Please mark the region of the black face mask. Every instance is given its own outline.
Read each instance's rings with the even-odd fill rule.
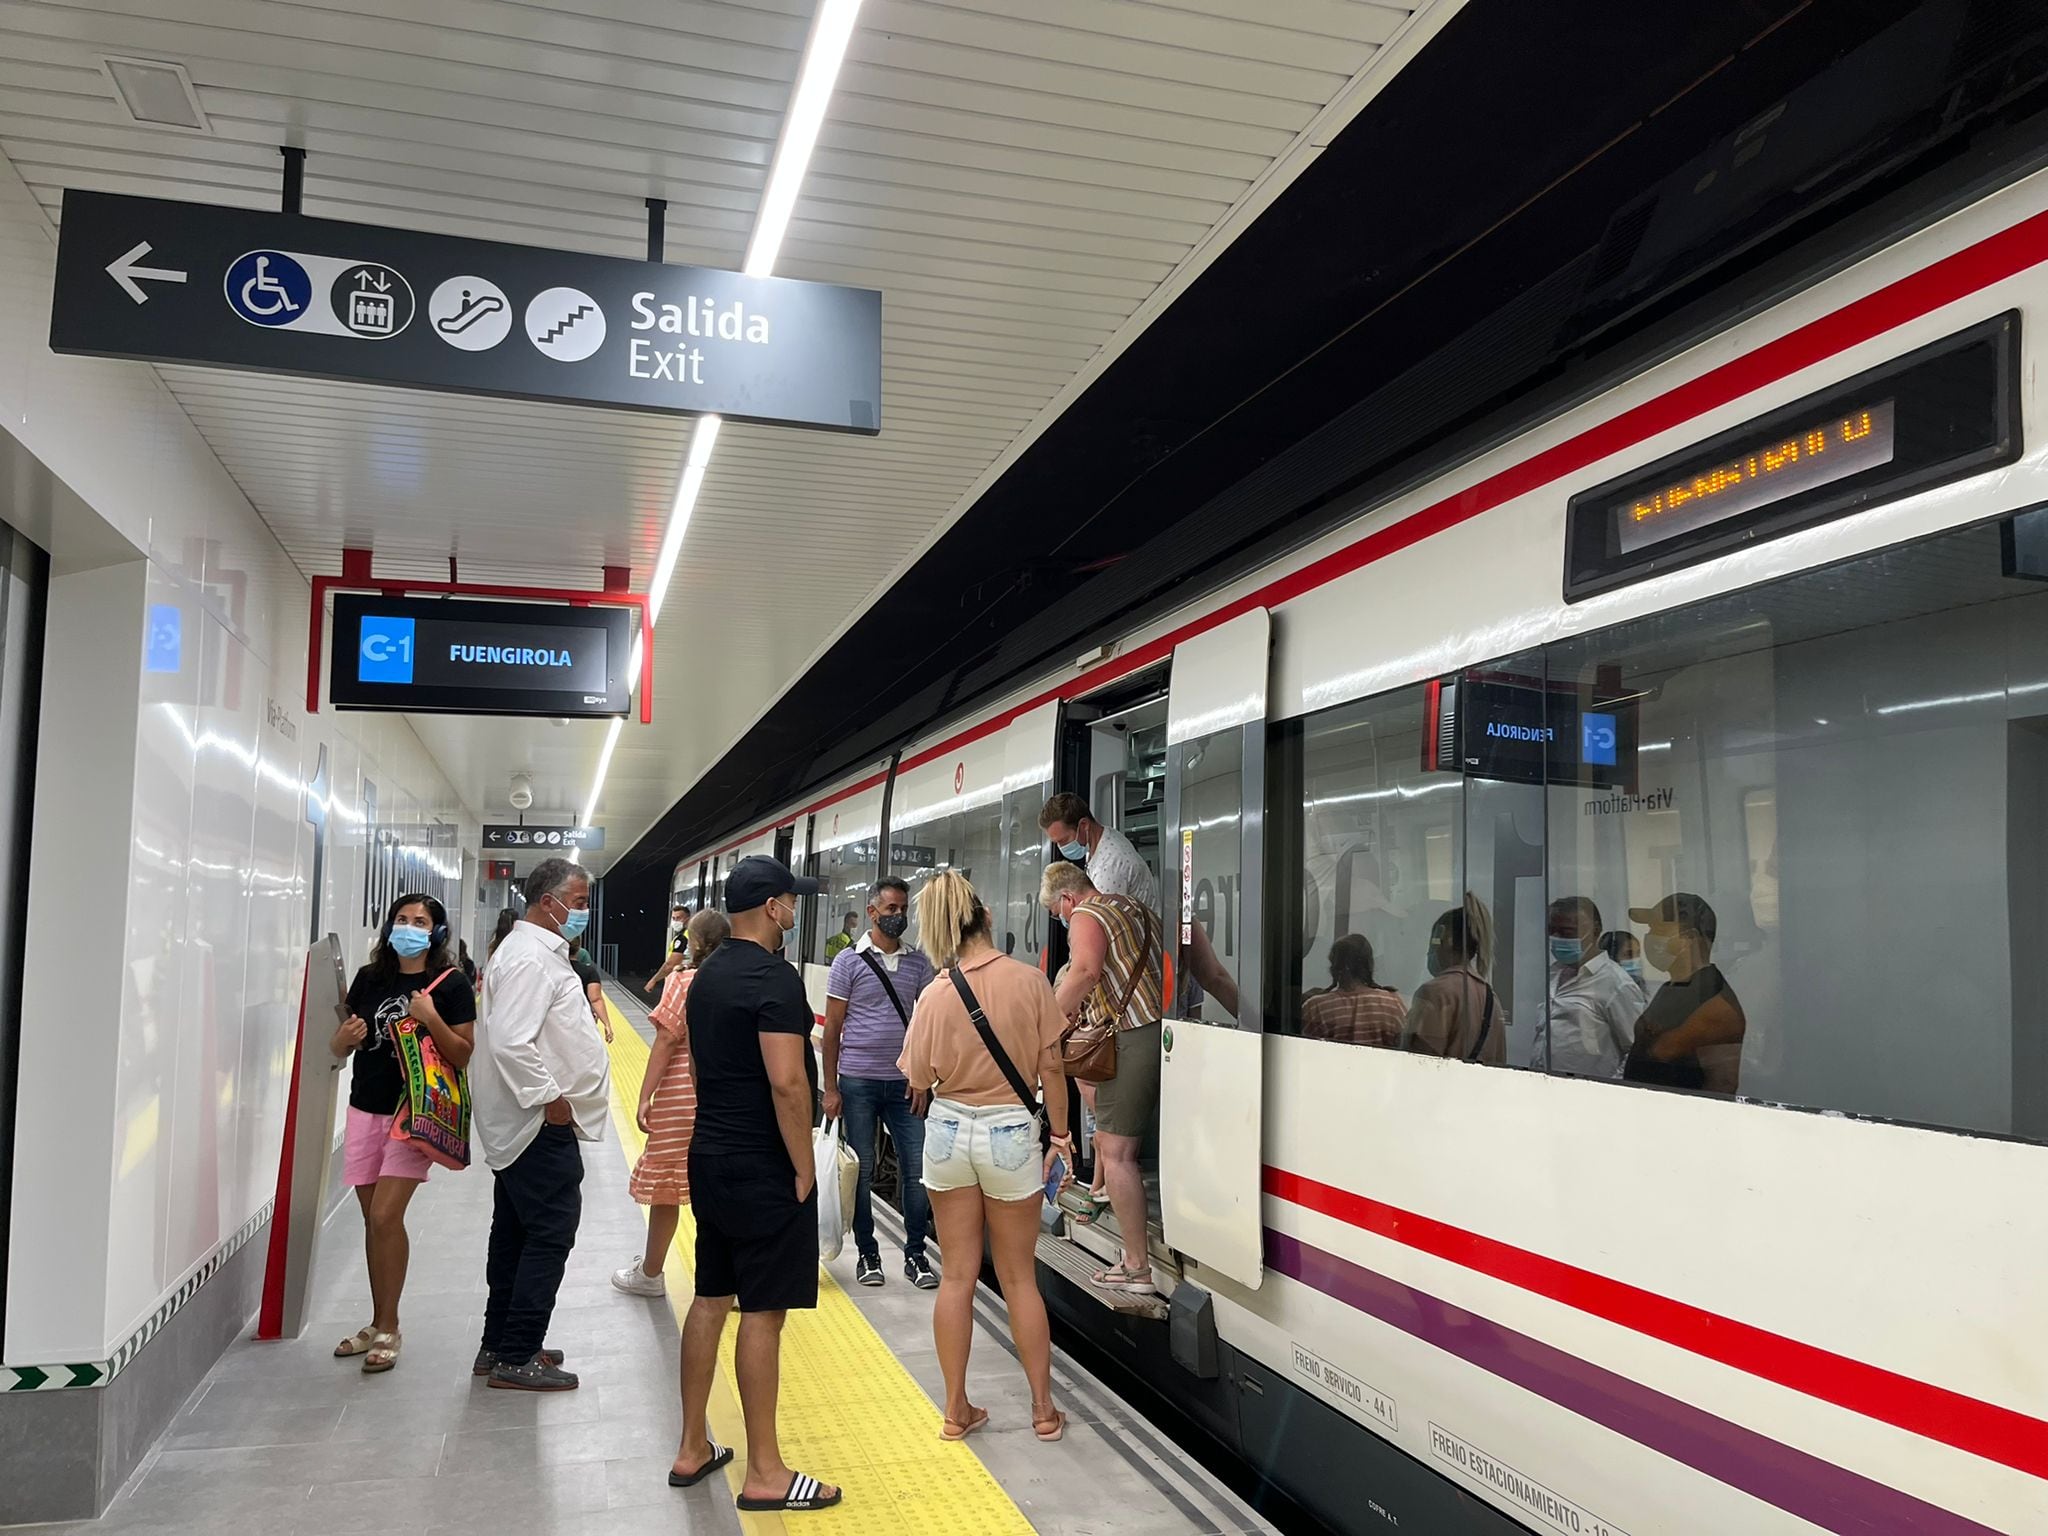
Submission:
[[[901,938],[907,930],[909,918],[906,913],[892,913],[879,916],[876,920],[875,927],[887,937],[893,940]]]

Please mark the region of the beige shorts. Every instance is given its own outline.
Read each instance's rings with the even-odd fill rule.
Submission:
[[[1095,1125],[1099,1133],[1143,1139],[1156,1128],[1159,1107],[1162,1035],[1161,1025],[1157,1021],[1144,1027],[1120,1032],[1117,1036],[1117,1071],[1113,1078],[1095,1086]]]

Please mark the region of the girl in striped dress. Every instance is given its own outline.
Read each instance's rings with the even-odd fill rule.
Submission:
[[[697,968],[728,936],[729,928],[724,915],[706,908],[693,916],[686,927],[690,965],[669,975],[659,1002],[649,1015],[656,1031],[635,1117],[648,1142],[631,1175],[630,1192],[637,1202],[649,1207],[649,1231],[644,1253],[612,1275],[612,1285],[629,1295],[664,1296],[663,1265],[679,1224],[680,1207],[690,1200],[687,1165],[689,1146],[694,1125],[696,1097],[692,1079],[684,999]]]

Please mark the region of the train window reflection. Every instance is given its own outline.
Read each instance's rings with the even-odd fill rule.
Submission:
[[[1326,711],[1296,726],[1298,740],[1291,745],[1302,811],[1298,832],[1302,898],[1283,918],[1289,931],[1282,960],[1281,1001],[1269,1027],[1348,1044],[1398,1047],[1406,1030],[1410,999],[1426,980],[1430,930],[1446,895],[1460,885],[1459,856],[1464,780],[1457,772],[1425,767],[1425,690],[1419,686]],[[1284,772],[1275,778],[1276,789],[1288,782]]]
[[[1281,917],[1274,1028],[1333,1041],[1388,1046],[1392,998],[1405,999],[1402,1046],[1594,1079],[1752,1098],[2048,1140],[2048,946],[2034,941],[2048,919],[2048,589],[2001,573],[1997,527],[1972,528],[1587,635],[1282,725],[1275,736],[1275,825],[1302,899]],[[1478,1023],[1491,999],[1500,1040]]]
[[[940,869],[955,869],[973,883],[984,902],[994,908],[1003,890],[999,871],[1003,844],[1003,808],[999,801],[984,805],[910,825],[891,827],[889,842],[889,873],[906,880],[911,887],[913,919],[907,942],[918,942],[915,899],[924,882]]]

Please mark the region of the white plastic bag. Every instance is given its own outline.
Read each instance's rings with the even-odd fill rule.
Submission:
[[[844,1142],[840,1121],[828,1118],[814,1133],[814,1162],[817,1178],[820,1259],[830,1261],[841,1254],[845,1235],[850,1229],[857,1190],[859,1167],[857,1156]]]

